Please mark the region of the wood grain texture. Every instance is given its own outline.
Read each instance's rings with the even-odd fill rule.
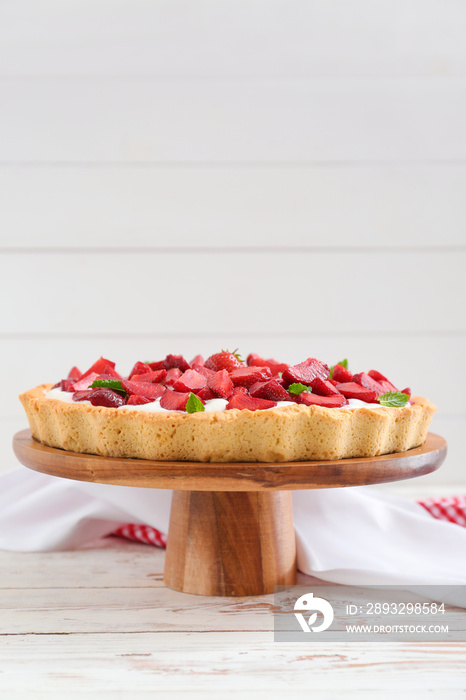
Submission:
[[[290,492],[252,493],[204,492],[178,491],[173,494],[165,567],[164,580],[167,586],[186,593],[213,596],[246,596],[273,593],[276,585],[292,585],[296,583],[296,551]]]
[[[94,455],[75,453],[45,446],[33,439],[28,429],[14,435],[13,444],[15,453],[20,462],[31,469],[54,476],[99,483],[193,491],[274,491],[316,488],[326,488],[373,484],[413,478],[437,470],[446,457],[446,441],[439,435],[429,433],[426,442],[420,447],[404,452],[369,458],[356,458],[334,461],[274,463],[230,463],[170,462],[130,459],[122,460]]]
[[[275,585],[293,585],[296,580],[296,553],[290,489],[333,487],[392,481],[428,473],[439,467],[446,455],[446,441],[441,437],[430,433],[424,446],[407,452],[372,458],[340,460],[332,462],[206,464],[189,462],[156,462],[148,460],[122,460],[67,452],[45,446],[32,439],[28,430],[19,433],[13,438],[15,454],[22,463],[35,470],[56,476],[102,483],[175,489],[172,501],[164,582],[175,590],[206,596],[240,596],[272,593]]]
[[[205,598],[175,592],[162,584],[164,552],[152,547],[110,538],[83,550],[64,553],[31,554],[0,552],[2,615],[0,635],[0,655],[2,662],[0,689],[5,697],[17,700],[83,699],[84,695],[112,700],[153,698],[155,692],[167,697],[179,697],[191,700],[218,700],[219,694],[228,700],[272,700],[309,696],[310,683],[319,700],[334,700],[336,692],[351,700],[392,700],[394,693],[414,699],[456,700],[463,695],[466,652],[463,643],[336,643],[322,640],[318,645],[273,642],[273,595],[243,598]],[[316,580],[299,575],[299,583],[311,586]],[[139,585],[139,576],[146,581],[145,588],[134,588]]]

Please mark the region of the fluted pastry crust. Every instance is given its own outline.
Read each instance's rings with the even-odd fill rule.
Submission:
[[[25,409],[33,436],[45,445],[80,453],[87,453],[120,458],[134,458],[167,461],[234,462],[278,462],[316,460],[333,460],[355,457],[367,457],[403,451],[419,446],[425,441],[431,419],[437,408],[425,398],[415,396],[412,404],[402,408],[364,407],[349,410],[297,404],[258,411],[232,409],[218,412],[200,412],[192,414],[181,412],[149,412],[93,406],[79,402],[69,403],[44,397],[52,384],[43,384],[19,396]]]

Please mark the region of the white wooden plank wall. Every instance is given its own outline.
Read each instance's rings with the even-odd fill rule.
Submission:
[[[135,359],[156,359],[169,352],[208,354],[225,345],[296,361],[312,354],[332,362],[347,356],[354,370],[378,368],[398,383],[432,399],[440,407],[432,427],[450,440],[450,454],[442,470],[418,481],[419,492],[441,487],[446,493],[466,489],[461,439],[466,429],[464,358],[466,354],[466,197],[466,5],[459,1],[297,0],[193,0],[81,0],[62,4],[56,0],[5,0],[0,7],[0,273],[3,401],[0,406],[1,470],[12,466],[11,434],[26,424],[16,394],[42,381],[56,381],[75,363],[84,367],[102,353],[113,358],[126,371]]]

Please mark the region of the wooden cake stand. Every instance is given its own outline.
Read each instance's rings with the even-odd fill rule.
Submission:
[[[430,432],[423,446],[405,452],[374,457],[327,461],[272,463],[229,463],[163,462],[138,459],[120,459],[71,452],[45,446],[33,439],[28,429],[14,435],[13,445],[16,456],[23,465],[39,472],[70,479],[125,486],[173,489],[164,578],[166,586],[188,593],[215,596],[244,596],[271,593],[276,585],[293,585],[296,581],[296,554],[291,495],[292,490],[368,485],[414,478],[435,471],[442,463],[446,455],[446,440]]]

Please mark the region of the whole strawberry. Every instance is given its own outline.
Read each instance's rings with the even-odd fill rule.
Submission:
[[[230,372],[238,368],[245,367],[237,351],[232,352],[222,350],[222,352],[211,355],[205,362],[205,367],[214,371],[215,372],[222,370],[226,370]]]

